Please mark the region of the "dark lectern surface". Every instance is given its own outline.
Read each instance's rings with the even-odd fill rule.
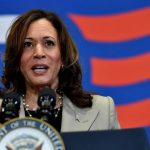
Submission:
[[[149,146],[147,136],[145,131],[144,128],[136,128],[132,129],[124,129],[118,130],[100,131],[81,132],[74,132],[62,133],[61,135],[63,139],[65,144],[66,150],[149,150]]]

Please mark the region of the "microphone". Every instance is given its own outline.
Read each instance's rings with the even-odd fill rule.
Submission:
[[[47,122],[51,122],[51,119],[54,114],[54,108],[56,104],[56,96],[55,91],[46,86],[46,87],[43,88],[40,93],[38,97],[38,104],[39,108],[38,108],[37,112],[42,120]]]
[[[13,93],[9,93],[5,94],[7,93],[4,94],[2,103],[1,108],[0,122],[3,123],[10,120],[11,119],[18,117],[19,117],[20,103],[21,103],[19,94],[15,93],[17,92],[11,92]]]

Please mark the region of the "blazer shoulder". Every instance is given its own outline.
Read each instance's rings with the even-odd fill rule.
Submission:
[[[106,110],[110,112],[110,115],[112,111],[114,114],[115,108],[115,103],[113,98],[109,96],[94,95],[93,96],[93,100],[92,98],[93,102],[93,107],[97,107],[102,110],[102,109],[106,111]]]
[[[115,105],[114,102],[113,98],[109,96],[93,95],[92,94],[93,97],[92,102],[93,100],[93,105],[98,105],[96,104],[101,105],[107,105],[114,106]]]

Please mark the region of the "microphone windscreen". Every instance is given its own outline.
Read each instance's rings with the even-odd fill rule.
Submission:
[[[54,90],[46,86],[46,87],[43,88],[39,94],[38,99],[38,105],[41,106],[42,104],[42,102],[49,101],[54,108],[56,101],[56,95]]]
[[[1,111],[0,122],[3,123],[10,120],[10,119],[14,118],[19,117],[20,103],[21,105],[20,95],[14,92],[10,92],[12,93],[5,93],[3,94],[3,98],[1,108],[2,106]]]
[[[39,94],[39,98],[41,96],[47,95],[48,96],[54,97],[52,98],[56,99],[56,96],[55,91],[47,86],[43,88]]]
[[[5,105],[11,101],[18,109],[20,106],[21,100],[20,99],[20,95],[15,92],[10,92],[12,93],[5,93],[3,96],[2,108],[4,106],[5,108]]]

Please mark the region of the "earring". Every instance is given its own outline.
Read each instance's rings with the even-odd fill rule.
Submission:
[[[64,67],[63,63],[61,66],[61,69],[65,68]]]

